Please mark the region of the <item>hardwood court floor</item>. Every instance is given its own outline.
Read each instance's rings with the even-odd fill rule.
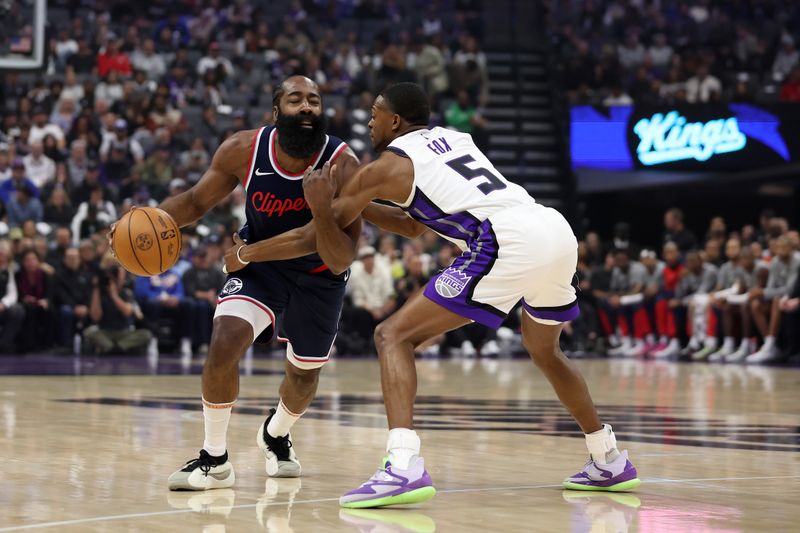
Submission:
[[[587,457],[580,432],[564,413],[545,381],[526,360],[419,361],[418,422],[423,440],[423,455],[440,494],[430,502],[408,509],[342,512],[337,505],[337,496],[367,479],[381,459],[386,434],[375,359],[339,360],[324,369],[317,401],[292,432],[304,470],[303,479],[268,480],[254,438],[266,408],[274,405],[283,362],[257,359],[249,364],[229,432],[229,448],[238,478],[234,489],[199,493],[171,493],[166,490],[166,476],[196,454],[203,440],[198,375],[146,375],[150,372],[182,372],[176,360],[164,360],[149,370],[141,360],[74,361],[79,376],[4,375],[0,380],[0,531],[42,530],[47,531],[237,532],[400,531],[422,532],[503,531],[643,531],[797,531],[800,508],[800,370],[608,360],[578,361],[603,412],[639,470],[643,485],[635,493],[612,495],[564,492],[558,486],[564,476],[578,471]],[[0,374],[56,372],[58,364],[42,362],[30,372],[7,361]],[[189,364],[182,371],[198,371],[198,364]],[[129,373],[141,375],[95,375],[91,373]]]

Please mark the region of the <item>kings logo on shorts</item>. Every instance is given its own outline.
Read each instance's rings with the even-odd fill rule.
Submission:
[[[230,278],[225,284],[221,292],[226,295],[238,293],[242,289],[243,285],[241,279],[237,278]]]
[[[467,286],[472,277],[464,274],[459,270],[452,268],[448,268],[437,277],[435,283],[435,288],[438,294],[446,298],[453,298],[459,295]]]

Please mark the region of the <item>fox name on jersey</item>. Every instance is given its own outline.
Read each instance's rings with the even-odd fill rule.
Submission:
[[[463,246],[474,239],[481,223],[491,216],[508,209],[520,206],[540,207],[524,188],[505,179],[474,143],[470,135],[438,127],[431,129],[415,130],[397,138],[388,145],[387,150],[410,159],[414,168],[414,184],[409,198],[399,206],[411,216],[445,238]]]

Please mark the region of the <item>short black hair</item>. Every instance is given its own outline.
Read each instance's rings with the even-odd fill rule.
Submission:
[[[278,84],[273,88],[272,97],[272,103],[273,107],[278,107],[281,98],[286,92],[282,82]]]
[[[390,86],[380,93],[380,94],[387,103],[391,110],[405,120],[411,125],[417,125],[428,126],[430,119],[430,105],[426,94],[418,84],[409,82],[403,82]]]

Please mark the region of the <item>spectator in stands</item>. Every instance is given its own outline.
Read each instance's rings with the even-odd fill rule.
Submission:
[[[722,85],[719,79],[709,73],[709,68],[705,65],[700,65],[697,69],[696,74],[687,80],[686,85],[686,99],[688,103],[705,103],[713,101],[719,101],[722,93]]]
[[[98,186],[91,190],[89,199],[78,206],[76,213],[71,222],[71,227],[75,244],[82,239],[86,238],[104,227],[108,227],[112,223],[117,220],[117,211],[112,201],[105,199],[105,194],[103,188]]]
[[[200,59],[197,65],[197,74],[202,77],[209,71],[217,72],[218,67],[222,67],[226,76],[231,78],[234,74],[234,68],[230,60],[220,54],[220,46],[218,42],[214,41],[209,44],[207,50],[207,55]]]
[[[363,339],[370,339],[375,326],[389,315],[396,307],[393,285],[390,274],[383,269],[377,268],[375,259],[376,251],[372,246],[362,246],[358,252],[358,260],[353,263],[348,288],[355,310],[352,324],[356,333]]]
[[[798,276],[792,289],[787,295],[781,298],[779,306],[782,314],[781,321],[782,325],[781,332],[785,340],[785,354],[795,356],[800,352],[800,324],[798,324],[798,317],[800,317],[800,276]]]
[[[133,66],[136,70],[143,71],[149,80],[159,80],[166,72],[166,65],[162,56],[156,53],[155,48],[155,42],[151,39],[147,39],[142,42],[141,47],[136,49],[132,54],[131,61]]]
[[[621,86],[615,85],[611,90],[610,94],[603,100],[603,105],[608,107],[623,106],[629,106],[633,104],[633,99],[625,92]]]
[[[188,319],[192,326],[191,344],[198,347],[201,354],[206,352],[210,341],[213,316],[219,293],[225,283],[225,277],[221,270],[212,267],[207,248],[201,244],[194,252],[192,256],[192,267],[183,274],[183,284],[185,295],[186,306],[190,315]]]
[[[30,153],[23,158],[27,178],[31,180],[36,186],[40,190],[56,179],[56,166],[55,162],[44,154],[44,147],[41,141],[30,142]]]
[[[20,350],[24,352],[33,349],[48,349],[52,345],[54,329],[53,300],[55,286],[53,277],[43,270],[39,254],[31,248],[22,254],[22,269],[16,273],[16,282],[20,301],[25,309],[25,317],[19,337]]]
[[[28,138],[28,144],[32,145],[42,143],[46,135],[51,135],[56,138],[59,149],[63,149],[66,145],[64,131],[57,125],[51,122],[47,109],[43,106],[34,107],[32,116],[33,122],[31,126]]]
[[[73,122],[79,111],[74,100],[69,97],[65,97],[63,94],[57,102],[50,117],[50,123],[58,127],[61,133],[61,147],[65,147],[65,137],[64,132],[68,132],[71,128]]]
[[[761,363],[777,360],[781,354],[776,343],[780,325],[781,314],[780,305],[781,298],[788,295],[794,287],[800,268],[800,256],[794,253],[788,236],[782,235],[775,240],[775,256],[770,263],[768,280],[765,288],[755,287],[749,291],[749,305],[753,320],[764,341],[762,348],[749,356],[744,360],[749,363]]]
[[[15,197],[11,198],[6,205],[8,225],[11,227],[20,227],[27,221],[41,222],[43,219],[43,208],[41,203],[38,198],[34,197],[27,185],[23,184],[17,186]]]
[[[742,244],[738,238],[731,238],[726,243],[725,252],[727,260],[719,269],[715,291],[712,295],[711,303],[714,309],[722,318],[721,328],[723,339],[722,346],[708,356],[708,360],[712,362],[723,361],[736,350],[736,340],[734,334],[734,313],[739,316],[739,307],[742,301],[746,297],[743,293],[745,289],[741,286],[740,273],[742,258]]]
[[[167,186],[174,177],[173,168],[171,162],[171,153],[169,145],[165,144],[159,144],[155,149],[153,153],[140,165],[140,170],[144,183],[148,185],[155,196],[159,197],[163,196],[167,189]]]
[[[64,86],[62,90],[60,99],[63,100],[70,99],[77,108],[79,103],[84,99],[85,93],[83,86],[77,79],[74,69],[70,67],[68,67],[65,73],[64,82]],[[70,128],[61,127],[64,132],[68,132],[71,127],[71,122],[70,124]]]
[[[148,329],[136,329],[133,324],[138,312],[133,295],[125,286],[126,272],[116,264],[110,262],[99,274],[94,276],[90,308],[90,317],[95,324],[85,330],[84,339],[88,352],[96,354],[125,353],[140,353],[151,343],[152,335]]]
[[[17,188],[24,185],[38,197],[39,191],[35,184],[31,180],[26,177],[25,166],[24,162],[20,159],[15,159],[11,165],[11,178],[1,183],[0,184],[0,198],[5,205],[15,197]]]
[[[620,63],[626,70],[631,71],[635,69],[644,61],[646,54],[646,50],[641,42],[638,34],[638,30],[631,29],[627,35],[623,44],[617,47],[617,55]]]
[[[663,243],[674,242],[682,253],[694,249],[697,244],[696,236],[688,229],[684,226],[684,216],[682,211],[677,208],[671,208],[665,212],[664,219],[664,223],[665,231],[663,237]]]
[[[59,344],[65,348],[73,348],[77,346],[74,340],[76,334],[80,334],[89,324],[89,310],[91,302],[93,274],[81,264],[80,255],[77,247],[69,247],[64,252],[63,267],[59,269],[56,278],[55,300],[59,313]]]
[[[85,37],[78,40],[78,51],[67,59],[67,63],[68,69],[70,69],[77,74],[81,75],[90,74],[95,68],[97,60],[97,56],[89,46],[89,42]]]
[[[674,51],[672,47],[668,44],[666,36],[664,33],[656,33],[653,37],[652,45],[648,49],[647,54],[652,65],[656,69],[665,72],[672,59]]]
[[[44,256],[44,262],[53,267],[57,273],[64,267],[64,257],[66,250],[72,246],[72,237],[71,232],[68,227],[56,227],[53,232],[55,236],[47,251]]]
[[[619,328],[622,332],[622,337],[618,343],[613,335],[610,341],[617,346],[608,351],[608,355],[616,355],[633,356],[643,351],[645,347],[644,338],[646,332],[641,325],[641,316],[638,312],[642,309],[643,295],[647,274],[645,267],[639,262],[630,260],[630,253],[628,249],[621,248],[614,251],[614,267],[612,271],[608,292],[597,291],[599,305],[605,312],[613,328]]]
[[[190,321],[191,317],[190,310],[187,306],[181,275],[175,272],[174,267],[158,275],[149,277],[137,277],[134,286],[135,294],[153,337],[148,347],[148,354],[153,355],[158,355],[158,346],[157,339],[160,322],[162,318],[169,318],[174,321],[175,325],[176,336],[180,339],[180,350],[182,354],[191,354],[191,329],[195,326]]]
[[[100,157],[103,162],[108,161],[111,150],[114,148],[124,153],[124,160],[126,164],[131,165],[141,163],[144,159],[145,153],[141,143],[137,140],[129,136],[128,124],[125,119],[120,118],[115,120],[113,125],[114,129],[109,135],[104,136],[100,149]]]
[[[104,49],[97,57],[97,72],[100,77],[106,77],[109,72],[115,71],[124,76],[129,76],[132,71],[128,55],[120,50],[123,41],[113,38],[108,40]]]
[[[782,86],[779,97],[782,102],[800,102],[800,66],[795,66],[791,71],[788,78]]]
[[[8,240],[2,239],[0,243],[0,353],[14,353],[16,340],[24,319],[24,308],[18,303],[18,293],[14,270],[11,260],[11,248]]]
[[[123,99],[124,95],[124,91],[119,72],[115,70],[111,70],[103,78],[101,82],[96,85],[94,92],[95,101],[104,101],[112,106]]]
[[[680,280],[685,276],[684,272],[685,268],[680,259],[680,250],[675,242],[667,242],[662,248],[662,258],[664,265],[660,287],[655,302],[656,329],[659,336],[659,343],[650,354],[655,358],[667,358],[677,356],[680,351],[679,326],[683,328],[684,322],[679,322],[679,318],[674,310],[679,305],[675,298]]]
[[[313,44],[307,35],[298,29],[296,22],[290,19],[284,19],[283,30],[275,39],[274,46],[277,51],[285,53],[291,56],[301,56],[313,48]]]
[[[784,34],[781,38],[780,47],[775,57],[772,67],[772,74],[779,80],[785,79],[793,69],[797,66],[800,61],[800,55],[795,47],[794,39],[790,35]]]
[[[706,346],[706,342],[713,343],[711,351],[716,349],[716,337],[710,338],[707,334],[706,311],[710,294],[716,286],[718,269],[713,265],[704,261],[700,253],[693,250],[686,254],[686,269],[679,282],[675,294],[675,298],[669,303],[679,318],[675,321],[681,324],[691,324],[691,335],[687,334],[689,340],[686,346],[680,352],[681,357],[692,356]]]

